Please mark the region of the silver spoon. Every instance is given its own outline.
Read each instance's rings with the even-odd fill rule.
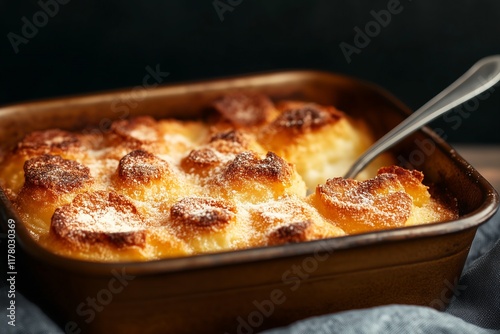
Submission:
[[[488,89],[500,80],[500,55],[494,55],[482,59],[476,63],[464,74],[453,83],[416,111],[377,141],[362,155],[360,156],[344,176],[346,178],[353,178],[361,171],[377,156],[426,124],[448,111]]]

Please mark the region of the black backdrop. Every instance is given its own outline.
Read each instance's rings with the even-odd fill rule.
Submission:
[[[308,68],[339,72],[374,82],[389,90],[412,108],[417,108],[458,77],[481,57],[500,53],[500,0],[439,1],[423,0],[290,1],[220,0],[131,1],[127,0],[63,0],[13,1],[1,0],[0,5],[0,105],[19,101],[140,85],[148,66],[170,73],[164,83],[281,69]],[[435,121],[432,126],[444,128],[449,142],[465,142],[500,143],[500,92],[494,92],[489,98],[467,106],[453,121]],[[353,52],[346,57],[340,45]],[[369,35],[359,37],[359,30]]]

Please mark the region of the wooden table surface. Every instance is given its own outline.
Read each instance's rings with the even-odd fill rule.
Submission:
[[[496,190],[500,192],[500,145],[464,145],[460,144],[454,145],[452,144],[456,151],[477,170],[486,179],[494,186]]]

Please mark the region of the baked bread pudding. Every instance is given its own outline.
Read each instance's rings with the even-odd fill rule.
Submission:
[[[423,184],[424,174],[396,166],[389,154],[380,157],[355,180],[341,177],[356,158],[374,142],[367,126],[362,121],[353,119],[333,106],[325,106],[303,101],[272,101],[266,96],[258,94],[234,93],[223,96],[214,102],[210,113],[199,119],[154,119],[146,116],[114,121],[109,129],[101,133],[71,132],[60,129],[31,132],[3,157],[0,167],[0,184],[33,238],[52,252],[70,257],[98,261],[148,260],[306,241],[400,227],[456,219],[458,210],[454,201],[432,193],[432,189]]]

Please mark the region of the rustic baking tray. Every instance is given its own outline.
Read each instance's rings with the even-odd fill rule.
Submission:
[[[345,310],[394,303],[424,305],[440,309],[449,302],[477,228],[494,214],[498,206],[498,195],[490,184],[448,145],[428,129],[424,129],[395,148],[393,152],[402,164],[411,163],[426,174],[425,181],[446,188],[458,201],[461,216],[453,221],[287,245],[145,262],[115,263],[97,263],[65,258],[51,253],[42,248],[30,237],[1,191],[2,226],[6,230],[8,219],[16,221],[17,248],[26,254],[23,264],[35,279],[30,283],[42,293],[45,309],[53,314],[66,332],[113,333],[253,333],[270,327],[282,325],[310,316]],[[9,148],[27,132],[52,127],[106,132],[108,120],[146,114],[156,117],[193,117],[202,113],[214,99],[225,93],[238,90],[263,92],[275,99],[304,99],[334,105],[355,117],[363,117],[379,136],[402,120],[409,112],[408,108],[385,91],[371,84],[335,74],[315,71],[288,71],[150,88],[141,87],[91,95],[32,102],[0,108],[1,150]]]

